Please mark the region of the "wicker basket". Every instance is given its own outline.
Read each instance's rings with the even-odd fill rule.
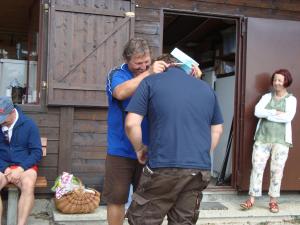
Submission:
[[[81,187],[73,191],[63,195],[60,199],[54,199],[56,207],[60,212],[67,214],[73,214],[90,213],[94,211],[99,205],[100,199],[100,193],[94,189],[88,188],[90,189],[85,189]]]

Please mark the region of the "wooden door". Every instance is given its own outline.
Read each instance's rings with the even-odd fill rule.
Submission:
[[[244,73],[242,73],[243,85],[244,88],[238,94],[243,96],[240,104],[242,115],[238,122],[242,125],[241,133],[240,131],[236,137],[242,143],[237,151],[237,185],[240,190],[248,190],[251,168],[251,158],[254,132],[258,120],[254,116],[254,107],[262,95],[270,90],[270,78],[272,73],[279,68],[286,68],[291,71],[293,78],[293,83],[289,89],[300,102],[300,75],[300,65],[299,61],[300,57],[300,21],[279,20],[256,18],[247,18],[246,39],[244,69]],[[297,136],[300,131],[300,113],[297,113],[292,123],[293,135],[293,143],[294,147],[290,149],[289,157],[285,168],[284,177],[282,183],[282,190],[300,190],[300,170],[297,168],[300,161],[300,140]],[[269,182],[269,170],[265,170],[263,189],[267,191]]]
[[[49,39],[48,70],[48,105],[96,106],[107,106],[105,90],[106,76],[109,70],[123,62],[122,55],[122,51],[125,44],[133,34],[133,26],[134,18],[128,17],[126,12],[134,11],[134,6],[131,1],[119,0],[109,1],[111,0],[84,0],[80,1],[76,0],[58,0],[51,1],[50,14]]]

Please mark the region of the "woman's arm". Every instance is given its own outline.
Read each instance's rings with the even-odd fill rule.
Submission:
[[[285,112],[281,112],[277,111],[278,112],[274,115],[271,115],[267,117],[267,119],[274,122],[283,123],[291,122],[294,117],[296,113],[297,103],[297,99],[293,96],[291,96],[286,99],[286,110]]]
[[[254,113],[256,117],[261,118],[268,118],[269,116],[276,115],[276,110],[274,109],[265,109],[265,108],[271,99],[272,96],[271,93],[269,93],[264,95],[263,95],[257,104],[256,103],[255,109],[255,113]]]

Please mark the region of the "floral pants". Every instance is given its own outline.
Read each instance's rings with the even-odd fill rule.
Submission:
[[[257,197],[262,195],[262,185],[263,175],[265,168],[267,162],[271,154],[270,171],[270,183],[268,195],[275,198],[280,196],[280,192],[281,182],[283,174],[284,168],[288,155],[289,147],[281,144],[275,144],[261,143],[255,142],[253,147],[252,160],[252,168],[250,180],[249,195],[252,196]]]

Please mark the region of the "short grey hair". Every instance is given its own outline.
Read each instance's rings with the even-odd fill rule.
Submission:
[[[141,38],[134,38],[130,39],[126,45],[125,45],[123,53],[123,58],[129,62],[133,55],[140,55],[142,56],[147,54],[151,54],[151,52],[148,44],[147,41]]]

